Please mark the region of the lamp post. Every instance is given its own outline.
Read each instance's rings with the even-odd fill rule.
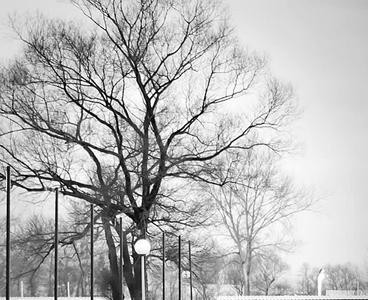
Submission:
[[[94,251],[94,208],[93,204],[90,204],[90,274],[90,282],[91,280],[90,287],[90,299],[93,300],[94,298]],[[68,292],[69,290],[69,281],[68,283]],[[69,298],[69,293],[68,296]]]
[[[141,280],[142,280],[141,284],[142,300],[145,300],[145,256],[149,254],[151,247],[150,242],[146,239],[142,238],[142,239],[137,240],[135,244],[134,243],[134,248],[137,254],[141,255]]]
[[[190,300],[194,299],[193,298],[192,280],[192,267],[191,250],[191,243],[192,242],[188,241],[188,251],[189,267],[189,278],[190,294]]]
[[[58,189],[55,189],[55,216],[54,223],[55,221],[54,234],[54,252],[55,250],[54,259],[54,300],[57,300],[58,296],[58,245],[59,241],[58,234],[58,223],[59,209],[58,205],[59,201],[59,193]]]
[[[10,300],[10,241],[11,243],[10,236],[10,215],[11,211],[10,206],[10,201],[11,181],[11,177],[10,166],[7,166],[6,171],[6,183],[7,181],[6,188],[6,219],[6,300]]]
[[[163,246],[162,255],[162,285],[162,299],[165,300],[165,232],[163,232],[162,237],[162,248]]]

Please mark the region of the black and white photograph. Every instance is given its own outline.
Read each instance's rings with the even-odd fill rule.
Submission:
[[[368,300],[368,0],[10,0],[0,0],[0,300]]]

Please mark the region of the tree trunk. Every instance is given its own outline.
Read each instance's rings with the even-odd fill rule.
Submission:
[[[112,296],[113,300],[121,300],[122,298],[120,286],[118,262],[115,244],[113,238],[109,221],[109,218],[105,217],[102,217],[102,221],[106,240],[108,248],[108,254],[110,269],[110,283],[112,294]]]
[[[250,266],[247,262],[246,267],[246,295],[249,296],[250,294]]]
[[[249,296],[250,294],[251,289],[250,284],[250,277],[251,271],[252,257],[253,255],[252,250],[252,246],[250,242],[248,242],[247,248],[246,265],[246,295]]]
[[[35,277],[36,273],[32,273],[29,279],[30,295],[30,297],[36,297],[37,287],[37,285],[35,283]]]
[[[270,282],[266,284],[266,288],[265,295],[268,296],[269,292],[270,289],[272,284],[274,283],[275,279],[276,278],[272,278]]]
[[[243,261],[241,263],[242,276],[243,286],[241,288],[241,293],[242,297],[243,295],[247,295],[246,291],[247,289],[247,278],[246,263],[247,262]]]
[[[130,295],[133,300],[141,300],[141,283],[140,279],[141,273],[141,263],[138,255],[133,252],[133,261],[133,266],[132,264],[130,258],[129,250],[126,235],[127,234],[123,233],[123,255],[124,265],[123,269],[124,277],[128,287]],[[134,264],[135,267],[133,268]]]

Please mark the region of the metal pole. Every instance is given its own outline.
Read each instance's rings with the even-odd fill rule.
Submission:
[[[142,255],[141,260],[141,275],[142,273],[141,277],[142,281],[141,283],[142,289],[141,293],[142,291],[142,300],[145,300],[145,255]]]
[[[178,288],[179,296],[179,300],[181,300],[181,236],[179,236],[179,239],[178,244],[179,242],[178,249]]]
[[[162,276],[163,288],[162,292],[163,298],[161,299],[165,300],[165,234],[163,231],[162,240],[163,249],[162,252],[162,263],[163,261],[162,268]]]
[[[57,300],[58,294],[58,191],[59,190],[55,189],[55,225],[54,244],[55,255],[54,258],[54,299]]]
[[[7,195],[6,197],[7,201],[6,226],[6,300],[10,300],[10,192],[11,188],[10,171],[10,166],[7,166],[6,170],[7,186]]]
[[[122,221],[122,217],[120,217],[120,225],[119,223],[120,229],[120,270],[119,276],[120,282],[120,289],[121,297],[123,297],[123,230]]]
[[[91,251],[90,264],[90,273],[91,271],[90,278],[90,299],[93,300],[94,294],[94,249],[94,211],[93,204],[90,204],[90,247]]]
[[[23,281],[20,281],[20,297],[23,298],[24,296],[24,286]]]
[[[190,300],[194,299],[193,298],[192,287],[192,272],[191,255],[191,243],[192,242],[188,241],[189,255],[188,253],[189,257],[189,270],[190,274],[189,272],[190,278],[189,278],[190,280]]]

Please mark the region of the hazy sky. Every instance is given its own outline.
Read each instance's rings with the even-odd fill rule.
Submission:
[[[368,259],[368,162],[368,140],[367,135],[368,117],[368,1],[362,0],[330,1],[294,0],[224,0],[229,6],[229,12],[239,37],[245,45],[267,55],[272,71],[280,78],[293,85],[304,112],[293,128],[293,133],[298,142],[302,145],[300,154],[289,157],[285,161],[285,168],[299,183],[313,188],[319,201],[312,212],[305,213],[296,218],[294,228],[296,237],[300,241],[299,246],[289,260],[295,271],[304,261],[318,267],[328,263],[342,263],[350,261],[362,266]],[[28,9],[38,9],[52,15],[69,14],[66,1],[48,0],[23,1],[19,0],[0,0],[0,18],[2,25],[6,23],[6,15],[15,11],[23,12]],[[16,49],[16,43],[3,25],[0,29],[0,61],[5,57],[9,57]]]
[[[368,1],[337,1],[253,0],[227,0],[239,37],[249,47],[266,53],[269,58],[272,70],[282,79],[292,83],[304,112],[294,129],[294,134],[299,142],[303,144],[302,153],[287,160],[287,169],[295,176],[299,183],[314,187],[316,195],[320,200],[315,207],[316,213],[308,213],[297,218],[295,226],[296,234],[301,243],[291,260],[295,263],[305,261],[317,266],[327,263],[341,263],[352,261],[362,266],[368,259],[368,196],[367,183],[368,165],[367,161],[368,153]]]

